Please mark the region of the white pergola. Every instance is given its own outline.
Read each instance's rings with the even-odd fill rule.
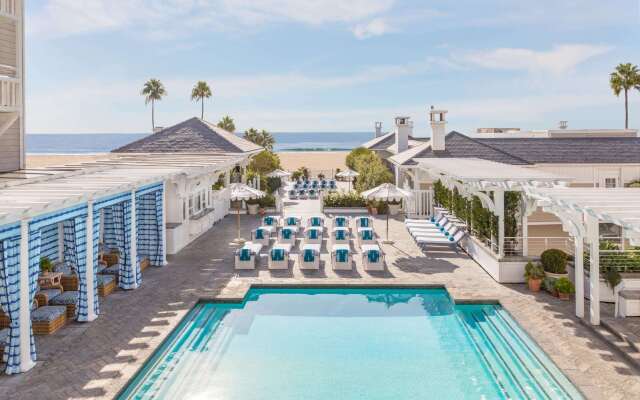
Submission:
[[[504,191],[522,191],[529,187],[552,187],[556,185],[563,185],[572,180],[571,178],[545,172],[534,168],[507,164],[475,158],[416,158],[417,168],[425,172],[435,180],[440,180],[450,189],[456,188],[459,194],[467,198],[477,196],[485,207],[492,211],[499,218],[498,231],[498,246],[500,259],[504,256],[504,237],[505,233],[504,222]],[[524,215],[525,221],[523,225],[523,235],[526,236],[526,217],[536,208],[531,205],[527,205]],[[493,193],[493,199],[489,196],[489,192]]]
[[[599,264],[600,244],[599,223],[612,223],[621,227],[624,235],[634,244],[640,243],[640,189],[634,188],[577,188],[559,187],[549,188],[531,187],[526,189],[527,195],[546,211],[554,214],[563,222],[563,228],[574,238],[575,248],[576,312],[577,317],[584,317],[584,284],[583,247],[585,242],[589,245],[590,261],[590,320],[593,325],[598,325],[600,321],[600,294],[599,290],[600,268]]]

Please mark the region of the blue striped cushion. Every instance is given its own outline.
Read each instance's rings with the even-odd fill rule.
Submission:
[[[53,321],[61,316],[66,314],[66,307],[62,306],[45,306],[37,309],[31,312],[31,319],[34,321],[45,322],[49,322]]]
[[[78,291],[67,291],[51,299],[50,300],[50,304],[55,305],[61,305],[76,304],[77,299],[78,295]]]
[[[284,249],[278,248],[274,248],[276,249],[272,249],[271,253],[271,257],[273,261],[283,261],[284,259],[285,252]]]
[[[61,294],[63,292],[59,289],[52,288],[54,289],[43,289],[38,292],[41,294],[42,294],[46,295],[49,300]]]
[[[274,221],[273,217],[269,216],[264,218],[264,224],[268,226],[269,226],[273,225]]]
[[[244,248],[240,249],[239,259],[242,261],[249,261],[251,258],[251,252],[249,248]]]
[[[343,230],[338,230],[335,232],[335,236],[336,240],[345,240],[346,238],[346,232]]]
[[[118,275],[119,273],[120,265],[119,263],[105,268],[100,271],[100,274],[114,275]]]
[[[362,232],[362,239],[365,240],[373,240],[373,231],[369,230],[365,230],[363,231]]]
[[[316,229],[312,229],[310,230],[309,231],[309,239],[317,239],[318,237],[318,231]]]
[[[321,225],[321,219],[318,217],[315,217],[311,218],[311,226],[316,226],[316,227]]]
[[[264,239],[264,230],[259,228],[255,232],[255,238],[258,239]]]
[[[295,217],[288,217],[286,221],[287,225],[289,226],[293,226],[297,225],[297,221]]]
[[[282,235],[283,239],[290,239],[292,235],[292,230],[290,229],[283,229],[282,231]]]
[[[112,282],[116,278],[112,275],[97,275],[97,280],[98,286],[103,286]]]
[[[379,261],[380,255],[378,250],[369,250],[368,255],[368,261],[372,263],[375,263]]]
[[[315,259],[315,255],[313,250],[311,249],[304,249],[304,253],[303,258],[305,262],[313,262]]]
[[[342,217],[337,217],[335,220],[336,226],[341,227],[345,227],[346,225],[346,218]]]
[[[336,252],[336,260],[339,262],[347,262],[348,258],[348,250],[346,249],[338,249]]]
[[[360,227],[369,227],[369,219],[367,218],[361,218],[360,221]]]

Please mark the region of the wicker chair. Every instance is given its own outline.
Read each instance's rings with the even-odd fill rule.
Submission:
[[[117,285],[115,276],[111,275],[97,275],[96,277],[98,284],[98,293],[100,297],[105,297],[112,293],[115,289]]]
[[[49,300],[49,304],[53,306],[66,306],[66,315],[67,319],[71,320],[75,319],[76,309],[76,303],[79,293],[78,291],[67,291]]]
[[[46,335],[54,333],[65,325],[67,321],[67,312],[65,306],[43,306],[45,307],[40,307],[32,311],[31,316],[33,333],[36,335]]]

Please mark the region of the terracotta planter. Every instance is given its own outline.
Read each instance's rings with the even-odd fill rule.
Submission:
[[[260,204],[247,204],[247,208],[248,214],[252,215],[256,215],[258,213],[259,205]]]
[[[558,295],[559,299],[564,300],[569,300],[571,296],[569,293],[564,293],[558,292]]]
[[[378,213],[378,212],[377,208],[373,207],[371,208],[370,209],[370,213],[373,215],[377,215]]]
[[[530,291],[535,292],[539,292],[541,289],[542,279],[529,279],[528,282],[528,286]]]

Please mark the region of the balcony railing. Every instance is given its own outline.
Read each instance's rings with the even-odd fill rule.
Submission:
[[[18,14],[18,0],[0,0],[0,15],[14,19],[16,19]]]
[[[21,106],[21,92],[20,83],[19,79],[15,78],[7,77],[0,77],[0,111],[14,111],[18,110]]]
[[[508,257],[518,257],[525,256],[525,247],[526,249],[526,256],[531,257],[538,257],[545,250],[553,248],[562,250],[571,255],[574,253],[574,243],[572,237],[530,237],[525,238],[523,237],[505,237],[504,246],[504,254]]]

